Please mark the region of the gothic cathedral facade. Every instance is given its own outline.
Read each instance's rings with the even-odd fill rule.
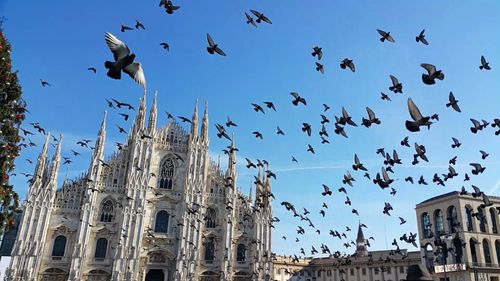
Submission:
[[[119,145],[119,150],[104,159],[104,145],[106,137],[106,113],[101,125],[87,172],[73,181],[66,180],[59,189],[57,181],[61,160],[62,137],[60,137],[52,161],[48,160],[49,135],[38,158],[23,209],[23,214],[6,280],[13,281],[109,281],[156,281],[179,280],[214,281],[231,280],[270,280],[272,272],[271,237],[272,219],[272,197],[270,181],[260,170],[255,182],[255,200],[252,199],[252,189],[249,195],[243,195],[236,185],[236,151],[233,140],[228,150],[228,165],[226,171],[222,171],[219,164],[209,158],[208,113],[206,103],[201,124],[201,132],[198,132],[198,110],[196,104],[189,133],[173,120],[162,128],[157,128],[156,93],[146,127],[146,94],[142,99],[126,143]]]

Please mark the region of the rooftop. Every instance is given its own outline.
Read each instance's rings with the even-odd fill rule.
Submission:
[[[417,204],[417,206],[420,205],[439,200],[444,198],[451,197],[461,197],[469,199],[483,200],[479,197],[476,198],[471,195],[467,194],[468,195],[460,195],[460,192],[458,191],[453,191],[451,192],[445,193],[428,199],[421,202],[422,203]],[[496,196],[488,195],[488,198],[496,201],[496,200],[500,201],[500,197]]]

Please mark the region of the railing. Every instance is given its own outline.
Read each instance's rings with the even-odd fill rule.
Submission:
[[[489,268],[500,268],[500,266],[499,264],[487,263],[469,262],[471,263],[466,263],[467,267],[472,267]]]

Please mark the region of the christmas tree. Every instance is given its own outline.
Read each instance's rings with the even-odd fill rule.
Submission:
[[[14,216],[15,212],[18,208],[19,200],[17,193],[13,190],[13,186],[9,184],[9,175],[15,167],[14,160],[20,153],[20,148],[19,144],[22,139],[19,135],[19,127],[21,123],[25,118],[26,106],[25,102],[21,99],[22,93],[18,80],[17,73],[11,71],[10,44],[6,39],[2,27],[3,20],[0,18],[0,233],[3,233],[6,229],[14,227]]]

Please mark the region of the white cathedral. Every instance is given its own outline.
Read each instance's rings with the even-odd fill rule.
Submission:
[[[54,156],[50,162],[47,155],[49,143],[48,134],[38,160],[23,209],[23,214],[5,281],[120,281],[125,280],[138,281],[194,280],[198,281],[247,280],[271,280],[272,271],[271,237],[272,219],[272,196],[269,178],[259,172],[255,182],[255,201],[250,188],[250,195],[243,195],[236,185],[236,161],[234,141],[230,145],[227,171],[222,171],[219,164],[209,158],[208,115],[206,104],[201,125],[201,133],[198,132],[198,109],[195,105],[189,134],[174,121],[161,128],[156,128],[157,118],[156,93],[146,126],[146,94],[142,100],[125,144],[109,157],[104,158],[104,146],[106,135],[106,113],[101,125],[87,172],[75,180],[64,182],[59,189],[57,179],[60,166],[62,138],[58,142]]]

